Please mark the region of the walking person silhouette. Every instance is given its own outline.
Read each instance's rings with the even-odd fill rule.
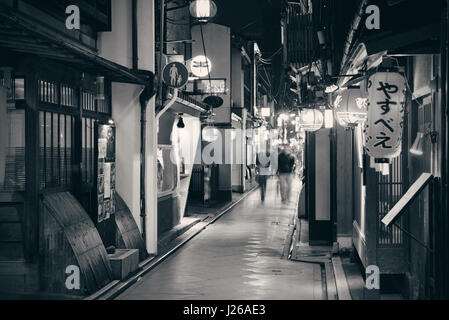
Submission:
[[[261,201],[264,202],[265,198],[266,188],[267,184],[267,180],[269,176],[267,170],[262,170],[270,168],[270,155],[269,153],[264,155],[260,153],[256,155],[257,175],[257,180],[259,184],[261,193]]]

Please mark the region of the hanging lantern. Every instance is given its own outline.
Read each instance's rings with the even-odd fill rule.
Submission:
[[[220,132],[217,128],[211,126],[207,126],[202,129],[202,137],[204,141],[209,142],[213,142],[217,140],[219,138]]]
[[[190,10],[190,14],[196,19],[201,22],[206,22],[215,16],[217,12],[217,7],[215,3],[211,0],[196,0],[191,2],[189,9]]]
[[[361,123],[365,122],[367,118],[367,105],[368,101],[363,92],[358,88],[349,88],[340,93],[336,98],[334,104],[334,108],[337,120],[340,125],[344,127],[354,127]]]
[[[320,129],[323,125],[324,119],[323,114],[321,111],[314,109],[303,109],[300,113],[299,121],[301,128],[305,130],[306,131],[316,131]]]
[[[406,80],[399,72],[377,72],[369,77],[367,85],[368,95],[368,119],[366,123],[365,147],[367,152],[371,157],[375,158],[377,163],[381,163],[386,159],[391,159],[400,155],[401,151],[405,98]]]

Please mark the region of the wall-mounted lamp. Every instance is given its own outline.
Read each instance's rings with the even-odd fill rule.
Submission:
[[[319,43],[321,46],[325,46],[326,42],[326,33],[325,29],[323,29],[318,31],[317,30],[317,35]]]
[[[181,128],[185,128],[185,124],[184,124],[182,116],[184,114],[180,113],[178,116],[178,120],[177,127],[183,129]]]
[[[426,136],[430,136],[432,144],[436,143],[438,134],[436,131],[427,131],[425,132],[418,132],[413,144],[411,148],[410,149],[410,153],[414,155],[420,156],[423,155],[423,148]]]

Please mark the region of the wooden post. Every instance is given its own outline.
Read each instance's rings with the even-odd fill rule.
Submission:
[[[365,165],[366,169],[366,212],[365,221],[366,253],[365,259],[366,263],[366,267],[373,265],[377,266],[377,249],[378,211],[378,184],[377,180],[378,178],[375,169],[370,168],[368,162],[370,160],[366,157]],[[364,286],[364,299],[371,300],[376,300],[380,299],[380,290],[374,289],[368,289]]]
[[[30,67],[25,77],[25,94],[26,104],[25,121],[26,125],[25,132],[26,139],[25,144],[25,161],[26,183],[26,190],[24,220],[24,243],[26,256],[30,261],[35,262],[38,256],[39,245],[39,188],[40,190],[39,161],[40,142],[39,139],[39,112],[37,108],[37,76],[34,68]]]
[[[245,180],[246,173],[247,153],[246,125],[247,119],[247,109],[243,107],[242,112],[242,133],[241,154],[242,159],[241,172],[241,178],[242,192],[244,193],[246,190],[246,178]]]
[[[146,192],[147,196],[146,199],[145,240],[147,253],[157,255],[158,224],[158,199],[157,192],[158,194],[157,181],[157,161],[158,139],[158,121],[156,120],[155,107],[155,100],[154,98],[149,101],[147,108],[146,121],[148,127],[148,135],[146,142],[147,157],[146,158]]]

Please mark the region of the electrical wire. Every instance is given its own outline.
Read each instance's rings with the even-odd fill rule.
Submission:
[[[267,60],[271,60],[273,58],[282,51],[283,47],[280,47],[278,50],[269,57],[268,56]]]
[[[202,24],[200,24],[200,31],[201,35],[202,43],[203,50],[206,61],[206,65],[208,73],[209,84],[210,88],[210,94],[212,94],[212,85],[210,72],[209,67],[209,65],[207,57],[206,49],[204,40],[204,36],[203,31]]]

